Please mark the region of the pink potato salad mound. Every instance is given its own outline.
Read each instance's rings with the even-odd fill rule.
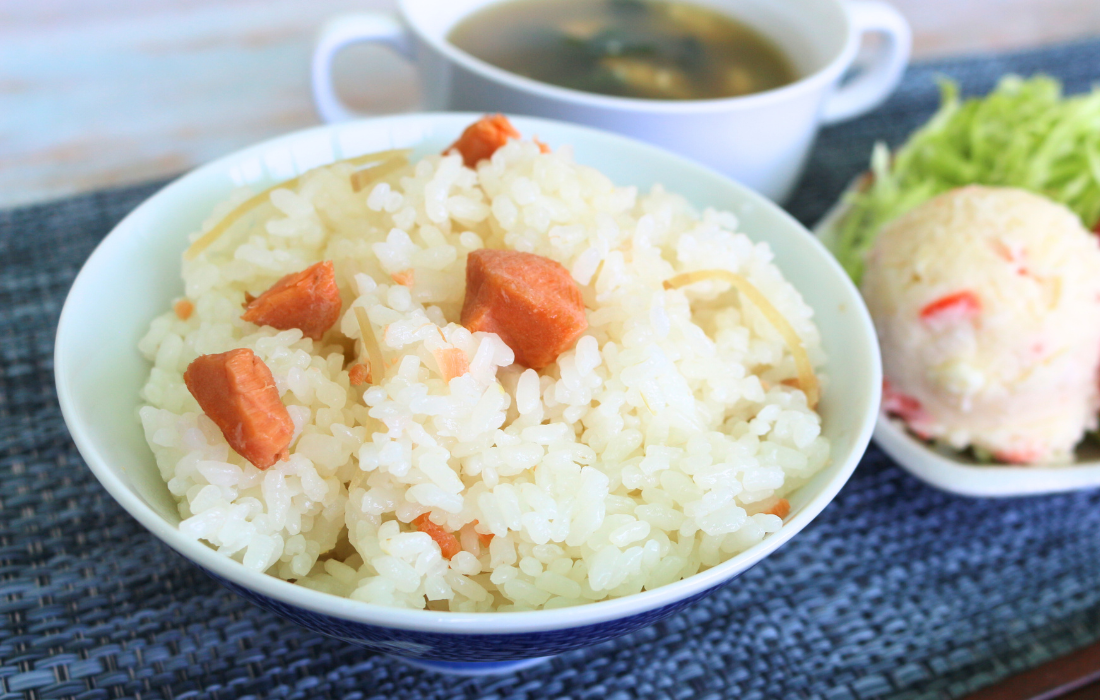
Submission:
[[[1096,428],[1100,396],[1100,246],[1096,235],[1086,230],[1077,216],[1062,205],[1020,189],[968,186],[943,193],[884,226],[869,255],[861,290],[871,312],[883,352],[885,376],[884,410],[901,419],[916,435],[1012,464],[1054,464],[1068,462],[1085,432]]]

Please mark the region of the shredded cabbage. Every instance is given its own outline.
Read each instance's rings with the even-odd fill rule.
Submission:
[[[883,143],[876,144],[872,153],[870,185],[846,196],[847,212],[837,224],[832,250],[850,276],[858,283],[862,275],[866,255],[883,225],[940,193],[967,184],[1016,187],[1036,192],[1067,206],[1079,216],[1086,227],[1093,228],[1100,219],[1100,90],[1063,99],[1061,83],[1051,77],[1039,76],[1028,79],[1007,75],[987,97],[960,100],[958,86],[950,80],[941,80],[941,105],[935,116],[892,155]]]

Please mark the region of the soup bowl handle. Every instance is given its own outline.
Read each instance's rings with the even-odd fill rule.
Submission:
[[[313,97],[316,109],[322,120],[327,123],[346,121],[370,115],[351,109],[341,100],[336,91],[333,79],[332,64],[337,54],[345,47],[361,43],[374,44],[386,47],[411,62],[415,61],[414,45],[407,28],[395,14],[383,12],[368,12],[342,15],[332,18],[321,28],[313,53],[311,65],[311,77]]]
[[[822,119],[824,124],[831,124],[850,119],[870,111],[884,101],[898,84],[909,58],[912,37],[910,28],[904,16],[892,6],[879,0],[849,0],[845,4],[849,14],[852,31],[859,36],[870,34],[878,34],[885,38],[885,44],[876,54],[860,65],[861,73],[840,85],[823,107]]]

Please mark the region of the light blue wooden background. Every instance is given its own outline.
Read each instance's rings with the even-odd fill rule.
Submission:
[[[395,0],[0,0],[0,208],[173,174],[250,143],[317,122],[309,94],[308,61],[314,35],[325,18],[341,12],[392,9]],[[917,57],[1030,46],[1100,33],[1100,0],[893,0],[914,25]],[[387,112],[407,108],[415,102],[415,73],[397,58],[375,49],[356,49],[340,57],[337,81],[351,102]]]

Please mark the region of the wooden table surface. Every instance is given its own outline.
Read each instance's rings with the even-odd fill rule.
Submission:
[[[240,147],[288,131],[319,123],[310,99],[308,67],[313,38],[325,19],[337,13],[393,9],[392,0],[0,0],[0,208],[175,174]],[[1100,35],[1100,0],[892,0],[914,25],[916,57],[1012,49]],[[398,58],[380,49],[354,48],[341,53],[336,72],[341,91],[354,105],[382,112],[398,111],[416,105],[416,73]]]

